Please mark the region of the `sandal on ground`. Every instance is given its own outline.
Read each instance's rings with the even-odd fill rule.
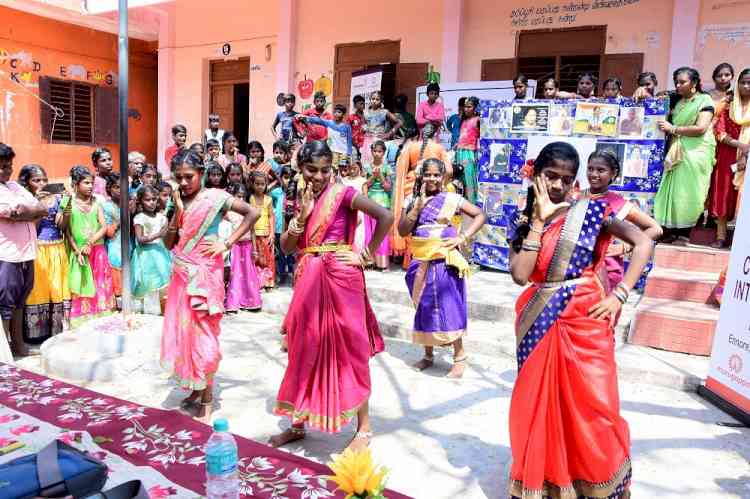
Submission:
[[[420,372],[430,367],[434,364],[434,356],[425,356],[414,364],[412,366],[415,370]]]
[[[304,427],[296,427],[292,426],[281,433],[273,436],[268,439],[268,444],[275,448],[281,447],[293,442],[304,439],[306,435],[306,431]]]
[[[450,372],[445,376],[448,378],[455,379],[459,379],[463,377],[464,371],[466,367],[465,363],[468,359],[468,355],[465,355],[459,358],[454,358],[454,365]]]
[[[355,452],[363,450],[366,448],[368,448],[373,437],[373,433],[371,431],[365,432],[361,431],[357,431],[347,447],[349,449]],[[355,446],[355,442],[361,442],[364,441],[364,445],[360,444]]]

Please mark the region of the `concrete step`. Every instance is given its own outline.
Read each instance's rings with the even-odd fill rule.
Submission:
[[[729,250],[720,250],[699,246],[692,245],[684,247],[662,244],[658,244],[655,249],[654,255],[655,267],[659,269],[669,269],[681,271],[720,273],[728,264],[730,254]]]
[[[704,304],[709,303],[712,293],[718,280],[719,274],[712,272],[698,272],[687,270],[677,270],[666,268],[656,268],[649,273],[643,296],[651,298],[687,301]]]
[[[692,302],[648,297],[644,297],[637,306],[635,316],[631,324],[628,339],[629,343],[663,349],[668,351],[707,356],[711,354],[714,332],[719,316],[719,310],[713,306]]]

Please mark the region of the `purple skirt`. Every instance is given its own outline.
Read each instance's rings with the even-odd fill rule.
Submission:
[[[231,272],[226,294],[226,311],[236,311],[240,309],[260,309],[262,305],[260,290],[260,279],[253,258],[253,246],[251,240],[239,241],[231,248],[230,259]]]
[[[406,282],[416,309],[414,321],[413,341],[418,344],[432,346],[448,344],[463,336],[466,332],[468,312],[466,298],[466,285],[456,269],[446,265],[444,260],[423,261],[413,260],[410,265],[406,274]]]

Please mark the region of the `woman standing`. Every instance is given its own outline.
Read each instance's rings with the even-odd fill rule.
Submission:
[[[677,69],[673,75],[675,85],[679,100],[671,114],[672,122],[658,121],[659,129],[672,135],[671,144],[664,163],[664,172],[660,186],[655,198],[655,218],[665,229],[665,237],[661,240],[668,243],[675,242],[679,237],[681,245],[687,243],[690,231],[704,210],[705,201],[708,193],[715,156],[716,141],[711,126],[714,109],[714,105],[709,95],[702,92],[699,73],[695,69],[684,67]]]
[[[246,156],[240,153],[238,147],[238,140],[232,131],[226,131],[222,138],[223,150],[223,154],[219,155],[215,162],[219,163],[226,171],[226,169],[230,163],[239,163],[242,167],[244,171],[247,167],[248,161]]]
[[[453,173],[450,158],[444,147],[434,138],[437,128],[431,123],[427,121],[422,131],[422,140],[413,140],[405,144],[397,161],[395,189],[392,196],[392,205],[395,218],[395,225],[391,240],[391,248],[394,255],[405,255],[404,268],[408,266],[408,252],[406,239],[399,235],[398,230],[399,219],[403,208],[405,199],[412,195],[416,178],[416,170],[423,160],[432,158],[441,160],[446,166],[446,174],[445,179],[451,179]]]
[[[463,179],[464,191],[467,199],[473,204],[477,203],[478,183],[477,160],[477,148],[480,132],[480,119],[477,113],[479,102],[478,98],[473,96],[466,99],[463,110],[461,121],[459,138],[457,143],[455,163],[461,165],[463,172]]]
[[[716,241],[711,245],[716,248],[728,246],[727,223],[734,217],[738,204],[738,194],[735,179],[739,171],[736,166],[740,155],[745,154],[750,150],[750,69],[744,69],[740,74],[731,104],[722,111],[715,124],[714,130],[718,143],[716,152],[717,162],[712,174],[708,200],[707,205],[711,216],[717,218],[717,230]]]
[[[282,250],[287,254],[299,249],[293,297],[283,326],[288,338],[288,365],[278,395],[275,413],[292,419],[292,427],[270,439],[270,444],[278,447],[305,437],[305,424],[324,432],[337,433],[356,415],[357,431],[349,447],[358,451],[368,445],[372,436],[370,425],[368,404],[371,388],[369,358],[383,350],[384,344],[366,294],[363,267],[386,235],[393,220],[391,213],[359,193],[353,188],[330,182],[332,171],[332,153],[323,141],[314,141],[304,145],[300,151],[299,160],[306,185],[299,209],[281,240]],[[358,254],[351,250],[358,210],[378,220],[368,247]]]
[[[197,417],[207,421],[210,416],[213,399],[212,385],[221,357],[219,342],[220,324],[224,310],[225,291],[223,277],[223,256],[251,227],[259,215],[248,204],[233,197],[224,190],[202,188],[203,162],[198,154],[184,150],[175,160],[174,178],[180,189],[174,191],[175,213],[168,227],[165,239],[166,246],[172,249],[172,278],[168,290],[161,346],[161,362],[171,373],[182,388],[193,391],[181,404],[183,409],[194,410]],[[235,211],[245,218],[226,241],[220,241],[218,234],[219,223],[227,211]]]
[[[733,92],[731,86],[735,73],[733,66],[727,62],[717,65],[712,74],[712,78],[714,82],[714,88],[709,93],[714,105],[714,123],[718,120],[724,110],[732,100]]]
[[[362,160],[364,164],[372,162],[371,145],[375,142],[379,140],[386,142],[392,139],[403,124],[399,118],[383,107],[383,97],[381,91],[374,91],[370,97],[370,105],[364,112],[364,143],[361,151],[363,156]]]
[[[516,330],[518,375],[513,391],[509,415],[512,458],[510,497],[605,497],[615,499],[628,498],[631,473],[628,424],[620,415],[614,352],[613,321],[641,274],[651,254],[651,242],[639,229],[616,219],[605,202],[583,197],[572,205],[564,202],[574,183],[579,165],[578,153],[570,144],[555,142],[544,147],[534,162],[533,189],[529,190],[526,207],[508,227],[512,279],[519,285],[531,284],[520,296],[516,304]],[[619,286],[608,295],[597,275],[612,235],[635,247],[628,270]]]
[[[37,222],[37,254],[34,263],[34,285],[24,307],[24,341],[33,344],[39,344],[54,335],[60,333],[69,327],[71,300],[68,282],[68,258],[61,228],[63,215],[61,208],[61,195],[48,193],[45,188],[48,181],[47,174],[40,165],[26,165],[19,171],[18,182],[31,192],[47,209],[47,215]]]
[[[433,351],[434,346],[453,344],[454,349],[454,366],[446,377],[453,378],[462,378],[467,357],[463,347],[462,338],[466,332],[468,311],[467,307],[465,278],[468,277],[469,265],[457,248],[472,238],[485,222],[486,217],[480,209],[457,194],[443,191],[446,166],[441,160],[429,159],[422,163],[415,186],[414,195],[403,210],[398,227],[400,236],[411,234],[413,258],[406,275],[406,282],[416,310],[414,321],[413,342],[424,346],[425,356],[413,366],[420,371],[433,365],[434,358]],[[472,219],[467,229],[459,235],[451,222],[455,214],[464,214]]]

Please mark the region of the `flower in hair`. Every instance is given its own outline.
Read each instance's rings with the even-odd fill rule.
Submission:
[[[528,159],[520,171],[521,177],[523,179],[529,179],[533,178],[534,172],[534,159]]]

